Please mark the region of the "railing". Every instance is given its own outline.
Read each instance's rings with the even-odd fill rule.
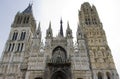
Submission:
[[[69,65],[71,64],[71,59],[70,58],[68,59],[54,59],[50,58],[52,59],[47,59],[46,62],[48,65],[66,65],[64,64]]]

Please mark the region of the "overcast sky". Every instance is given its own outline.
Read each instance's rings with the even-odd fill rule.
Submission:
[[[22,12],[28,5],[29,3],[33,2],[33,13],[35,17],[37,24],[40,20],[43,37],[42,38],[46,37],[45,36],[46,29],[48,28],[49,22],[50,21],[51,21],[54,34],[55,37],[58,33],[60,24],[59,22],[62,16],[63,21],[64,35],[66,30],[67,21],[69,21],[70,26],[73,31],[73,36],[76,37],[76,33],[78,20],[78,11],[80,8],[81,4],[85,2],[89,2],[92,6],[93,4],[96,6],[100,19],[103,24],[103,27],[106,33],[108,44],[110,46],[115,63],[117,70],[119,73],[120,75],[120,34],[120,0],[0,0],[0,54],[1,54],[4,48],[6,42],[9,35],[10,30],[12,22],[13,22],[15,16],[18,11]]]

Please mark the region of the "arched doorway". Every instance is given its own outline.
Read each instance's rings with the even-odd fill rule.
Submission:
[[[57,46],[57,47],[53,49],[52,53],[52,57],[49,59],[48,58],[48,62],[46,64],[46,69],[44,75],[44,79],[71,79],[71,62],[69,58],[67,58],[67,54],[66,50],[62,47],[61,46]]]
[[[106,73],[107,79],[111,79],[110,76],[111,76],[109,72]]]
[[[98,72],[98,79],[103,79],[103,76],[101,72]]]
[[[51,77],[51,79],[68,79],[66,74],[61,71],[58,71],[54,73]]]

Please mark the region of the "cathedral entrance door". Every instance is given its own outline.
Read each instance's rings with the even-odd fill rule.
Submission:
[[[51,79],[67,79],[67,75],[64,73],[60,71],[57,72],[56,72],[52,75]]]

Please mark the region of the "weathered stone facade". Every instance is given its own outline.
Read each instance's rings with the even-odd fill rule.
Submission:
[[[119,79],[118,73],[117,73],[111,53],[109,46],[108,46],[104,30],[96,9],[94,5],[91,6],[88,2],[86,2],[81,5],[81,8],[79,12],[79,22],[76,34],[76,43],[73,42],[72,30],[70,29],[69,22],[68,22],[67,26],[66,35],[64,36],[62,23],[62,19],[60,22],[60,31],[56,37],[53,36],[52,25],[51,27],[51,22],[49,23],[49,27],[46,31],[45,43],[41,42],[42,35],[41,33],[40,22],[37,29],[36,28],[36,23],[34,17],[32,13],[32,5],[30,5],[22,12],[18,12],[15,17],[13,24],[11,25],[11,29],[8,40],[7,41],[2,56],[0,63],[0,79]]]

